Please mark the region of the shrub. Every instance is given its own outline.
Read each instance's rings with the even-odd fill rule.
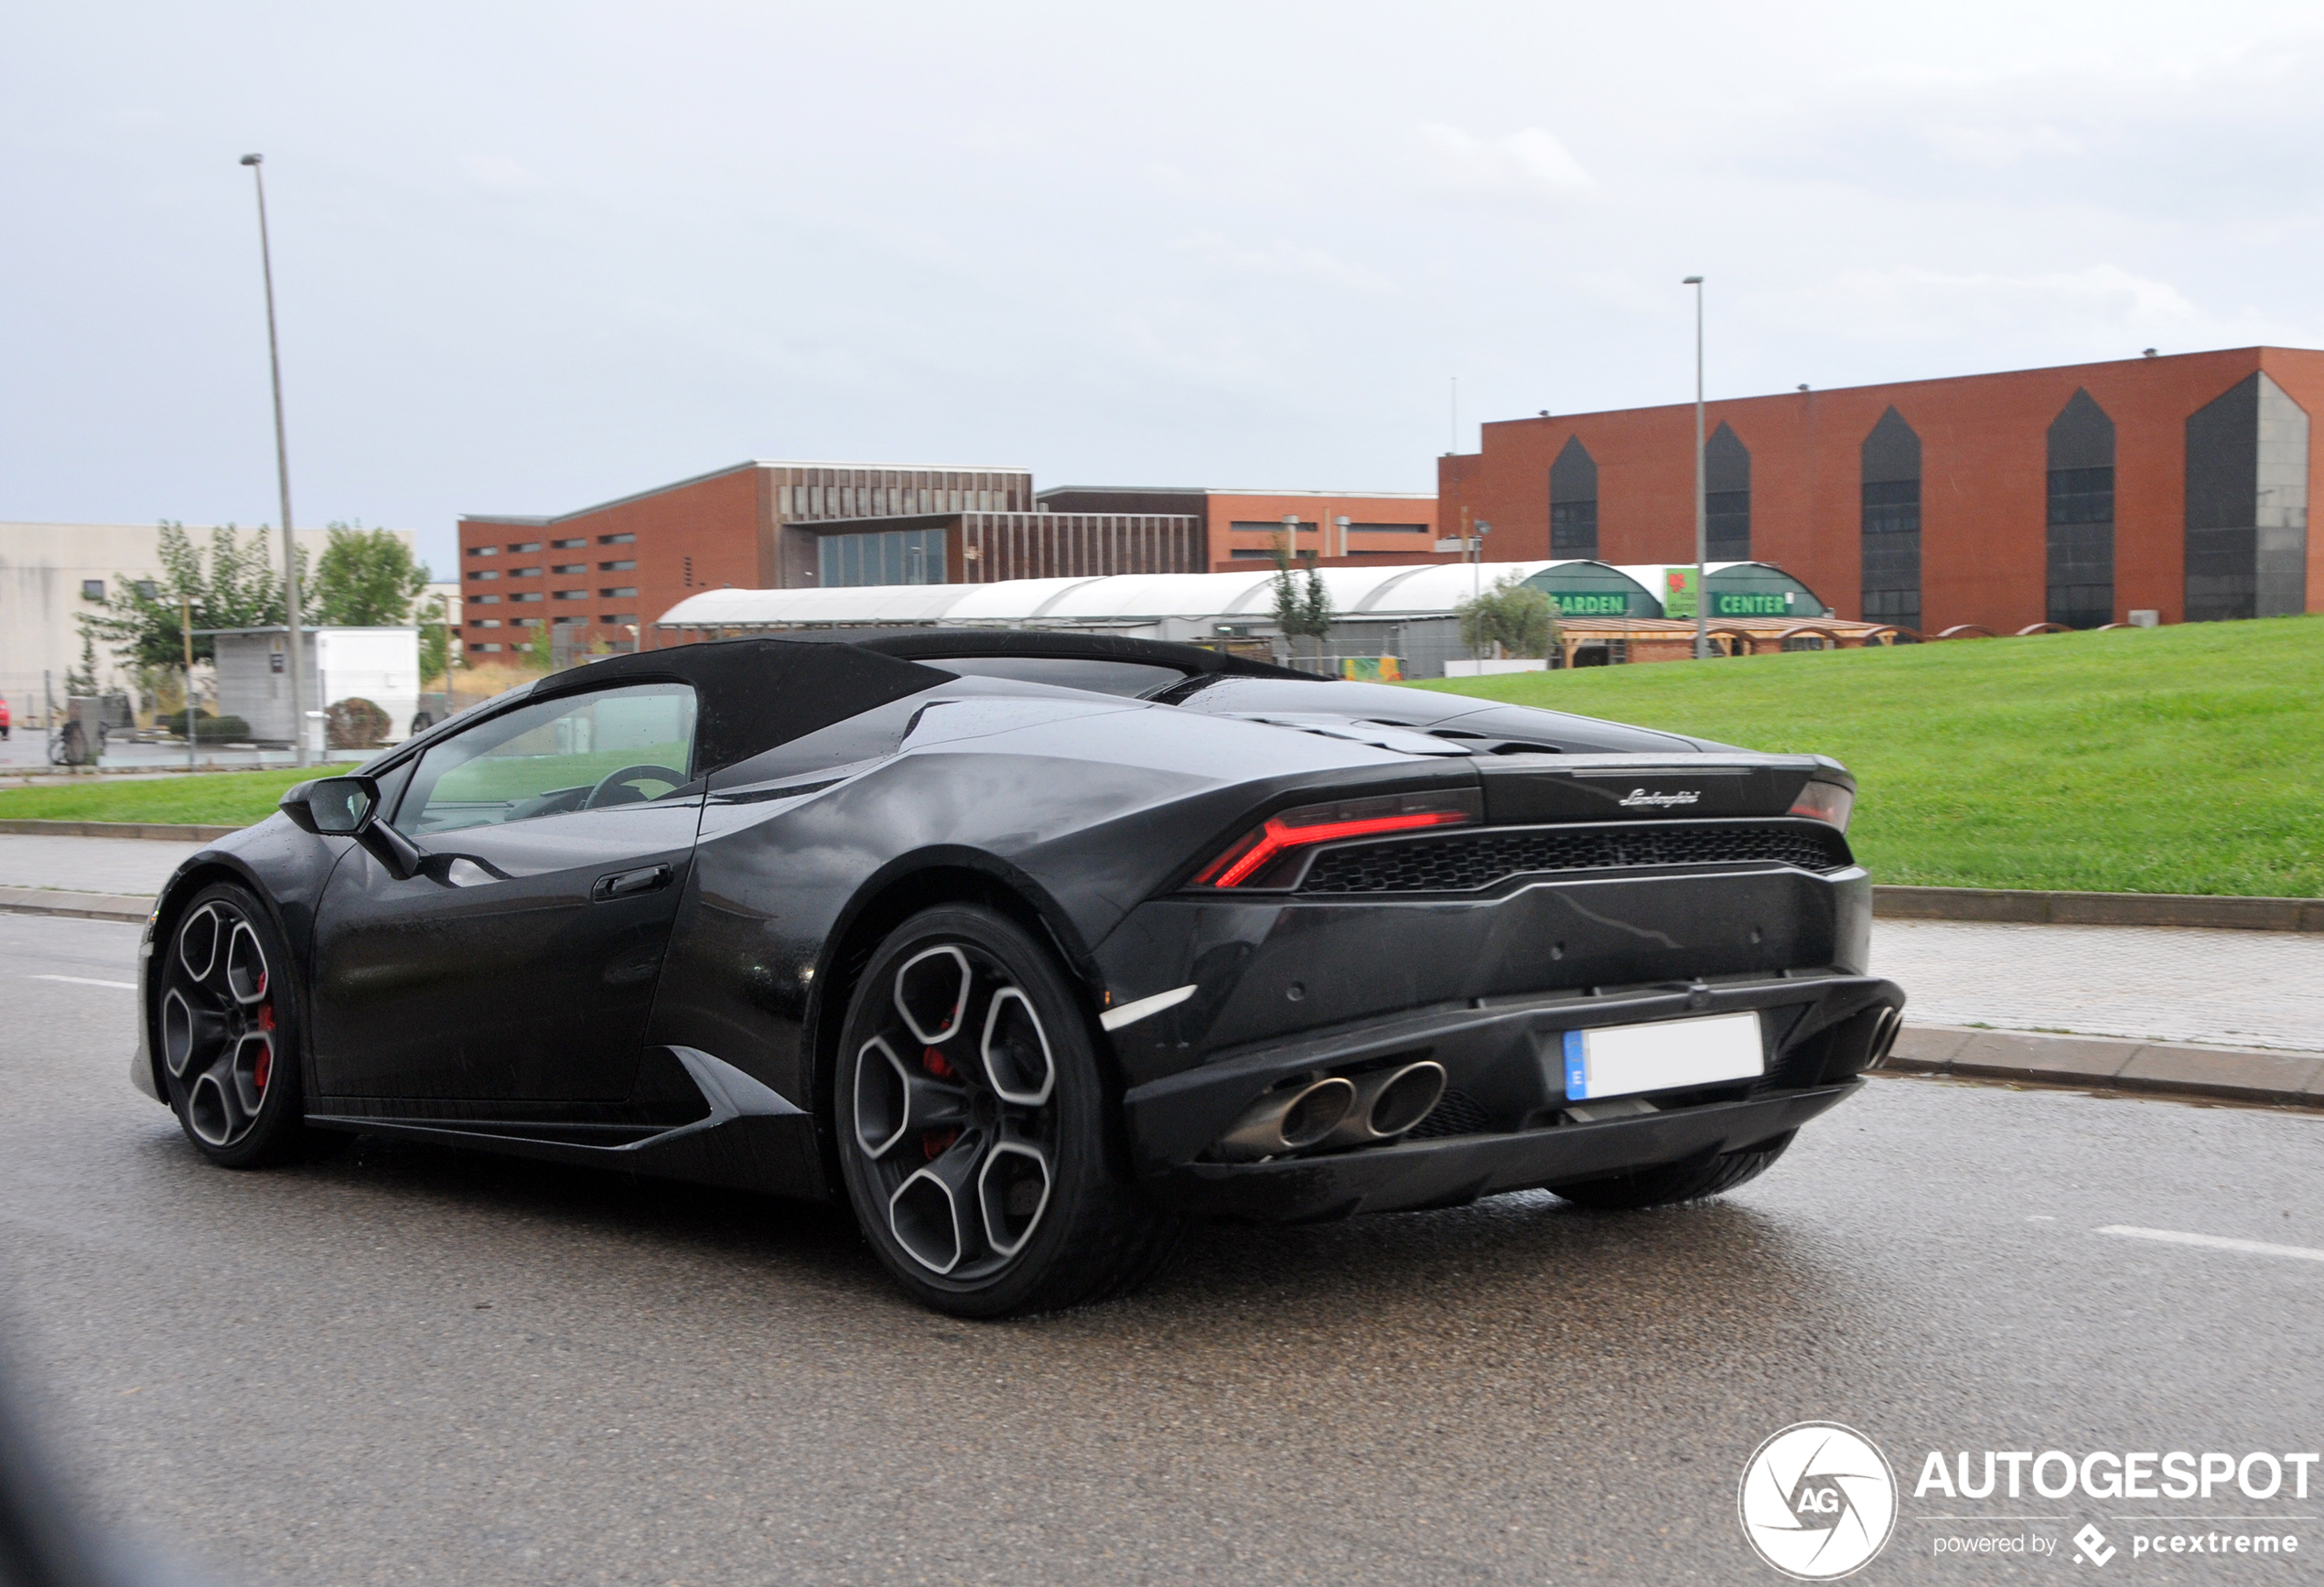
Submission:
[[[360,697],[350,697],[330,704],[326,713],[327,746],[336,749],[360,749],[382,746],[393,725],[387,712],[374,702]]]

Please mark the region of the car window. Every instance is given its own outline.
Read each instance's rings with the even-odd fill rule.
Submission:
[[[649,800],[666,796],[691,777],[696,713],[694,692],[687,685],[658,683],[608,690],[539,702],[486,721],[433,745],[420,757],[393,823],[414,836]]]

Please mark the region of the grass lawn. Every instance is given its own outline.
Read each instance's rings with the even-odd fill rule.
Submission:
[[[1991,887],[2263,895],[2324,896],[2324,617],[2313,617],[1817,653],[1512,675],[1415,685],[1659,727],[1768,751],[1826,753],[1848,765],[1861,783],[1850,839],[1879,883]]]
[[[130,781],[90,777],[70,786],[0,790],[0,820],[38,819],[240,826],[253,823],[273,812],[283,791],[296,782],[329,773],[327,767],[167,777]]]

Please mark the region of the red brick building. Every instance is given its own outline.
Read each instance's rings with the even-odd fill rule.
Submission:
[[[1348,563],[1423,563],[1454,558],[1433,552],[1437,530],[1437,497],[1429,494],[1222,490],[1205,488],[1111,488],[1060,487],[1041,491],[1037,499],[1045,509],[1062,512],[1149,512],[1188,516],[1198,520],[1203,535],[1203,571],[1236,571],[1239,564],[1272,559],[1286,517],[1297,520],[1295,550],[1303,558]]]
[[[2324,561],[2307,554],[2307,504],[2319,485],[2308,416],[2324,411],[2324,351],[2258,348],[1716,402],[1706,406],[1709,561],[1772,563],[1803,582],[1842,615],[1934,633],[1962,624],[2006,634],[2045,622],[2089,627],[2149,610],[2172,622],[2324,610]],[[1448,537],[1479,520],[1491,524],[1485,554],[1496,561],[1587,556],[1619,565],[1694,560],[1693,406],[1691,404],[1487,424],[1479,453],[1440,459],[1438,520]]]
[[[1435,497],[1073,488],[1035,495],[1029,470],[752,461],[556,517],[465,514],[458,522],[465,649],[480,659],[530,643],[544,627],[567,642],[628,644],[671,606],[703,589],[989,583],[1014,578],[1209,571],[1213,563],[1269,555],[1285,515],[1299,517],[1298,551],[1358,560],[1434,561]]]

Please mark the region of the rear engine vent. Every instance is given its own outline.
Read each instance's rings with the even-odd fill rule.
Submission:
[[[1328,849],[1316,856],[1298,889],[1301,893],[1360,894],[1474,891],[1512,877],[1535,873],[1761,862],[1787,863],[1816,872],[1837,870],[1852,863],[1845,839],[1832,829],[1806,823],[1657,822],[1611,827],[1525,830],[1422,838]]]

